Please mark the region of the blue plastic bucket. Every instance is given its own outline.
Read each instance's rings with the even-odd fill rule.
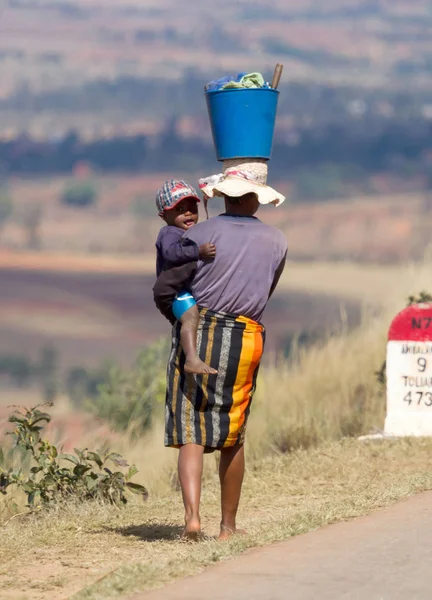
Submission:
[[[279,91],[271,88],[259,88],[255,89],[235,89],[211,91],[205,93],[217,158],[220,161],[237,158],[253,158],[270,159],[275,125]]]

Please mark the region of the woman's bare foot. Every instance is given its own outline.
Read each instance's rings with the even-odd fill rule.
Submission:
[[[192,519],[186,522],[185,527],[183,531],[181,536],[182,540],[187,541],[197,542],[202,538],[202,534],[200,522],[198,519]]]
[[[193,358],[186,358],[184,369],[185,373],[200,374],[217,374],[217,370],[212,368],[197,357]]]
[[[247,531],[246,530],[234,528],[234,529],[221,524],[220,535],[219,533],[218,540],[221,541],[226,541],[228,540],[235,535],[247,535]]]

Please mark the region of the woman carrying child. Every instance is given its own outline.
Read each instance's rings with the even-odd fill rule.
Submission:
[[[245,466],[244,450],[245,430],[264,344],[265,330],[260,321],[267,303],[277,284],[285,264],[287,244],[281,231],[262,222],[254,216],[261,204],[280,204],[285,198],[267,185],[267,163],[260,160],[244,164],[239,160],[225,162],[223,175],[203,180],[201,186],[205,197],[222,196],[225,202],[225,212],[185,230],[180,242],[187,247],[193,243],[198,250],[206,243],[217,249],[213,256],[195,256],[195,260],[161,271],[154,288],[154,297],[157,307],[173,324],[173,344],[168,366],[166,408],[166,425],[165,446],[180,448],[178,469],[185,510],[185,537],[193,539],[200,535],[201,525],[199,512],[204,452],[220,450],[221,518],[220,539],[226,539],[237,531],[236,520]],[[175,298],[185,290],[189,291],[199,307],[199,321],[196,345],[199,358],[217,372],[194,376],[185,372],[185,357],[180,338],[181,327],[173,313]]]

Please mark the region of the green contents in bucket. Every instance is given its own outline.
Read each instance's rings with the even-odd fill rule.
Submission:
[[[229,75],[219,79],[209,82],[205,87],[205,91],[209,92],[234,89],[267,89],[271,87],[270,84],[265,81],[261,73],[254,72],[252,73],[244,73],[244,72],[237,75]]]
[[[248,88],[246,89],[267,87],[266,83],[263,77],[260,73],[252,73],[244,75],[239,81],[231,81],[225,84],[221,89],[235,89]]]

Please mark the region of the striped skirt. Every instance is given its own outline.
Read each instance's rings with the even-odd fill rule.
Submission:
[[[204,446],[207,450],[224,448],[244,443],[246,425],[264,345],[265,331],[262,325],[248,318],[213,312],[208,309],[200,309],[200,320],[197,338],[197,348],[200,358],[218,371],[218,375],[186,375],[183,370],[185,357],[180,344],[180,324],[174,324],[173,332],[172,348],[167,371],[166,417],[165,446],[176,447],[192,443]]]

